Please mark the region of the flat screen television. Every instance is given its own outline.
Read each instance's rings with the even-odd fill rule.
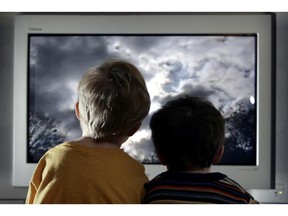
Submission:
[[[14,70],[14,161],[13,186],[27,186],[36,164],[41,156],[50,148],[67,140],[71,140],[82,136],[79,123],[74,114],[74,106],[77,99],[76,89],[79,81],[85,72],[108,58],[121,58],[135,64],[144,75],[151,98],[151,108],[139,131],[122,146],[127,153],[144,164],[148,177],[152,178],[167,168],[158,163],[150,136],[149,121],[152,114],[168,100],[186,95],[198,96],[210,100],[224,115],[226,122],[226,140],[225,154],[219,165],[213,166],[212,171],[221,171],[236,180],[247,189],[268,189],[272,187],[273,165],[273,105],[272,86],[273,61],[272,18],[270,14],[257,13],[253,14],[201,14],[181,14],[71,15],[21,15],[15,18]]]

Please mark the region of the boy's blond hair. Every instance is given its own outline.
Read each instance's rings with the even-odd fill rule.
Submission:
[[[117,59],[110,59],[98,67],[90,69],[83,77],[79,83],[77,91],[78,95],[80,116],[80,123],[83,133],[93,138],[102,138],[122,134],[127,134],[131,130],[141,123],[141,122],[148,114],[150,106],[150,97],[143,76],[135,66],[128,62]]]

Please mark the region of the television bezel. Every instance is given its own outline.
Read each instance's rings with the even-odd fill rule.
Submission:
[[[255,13],[251,14],[247,13],[243,14],[238,13],[232,14],[218,13],[220,14],[156,14],[94,15],[20,15],[15,18],[14,57],[14,97],[13,146],[14,150],[13,159],[13,186],[28,186],[28,185],[36,164],[30,164],[26,162],[27,130],[27,107],[28,41],[28,34],[43,34],[47,33],[58,34],[71,34],[75,33],[92,34],[221,34],[225,33],[230,34],[254,33],[258,34],[258,53],[257,66],[258,70],[257,81],[257,149],[259,149],[257,161],[258,161],[258,166],[213,166],[211,171],[218,171],[226,174],[241,184],[247,189],[269,189],[273,187],[273,154],[272,156],[274,142],[273,125],[273,88],[272,84],[273,76],[273,28],[272,15],[268,13]],[[147,176],[151,178],[167,169],[161,165],[145,165]]]

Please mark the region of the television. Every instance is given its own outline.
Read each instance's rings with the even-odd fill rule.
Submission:
[[[212,171],[220,171],[234,179],[247,189],[272,189],[274,182],[273,153],[274,149],[273,114],[273,15],[266,13],[191,13],[175,14],[171,13],[157,14],[113,14],[45,15],[20,15],[15,18],[14,55],[14,102],[13,143],[14,149],[13,162],[13,185],[27,187],[38,160],[48,149],[62,142],[80,137],[82,132],[74,113],[74,106],[77,99],[76,91],[78,82],[86,71],[109,58],[121,58],[135,64],[144,75],[151,98],[151,108],[139,131],[122,146],[127,153],[144,164],[147,175],[150,179],[167,169],[158,162],[150,136],[149,121],[152,114],[166,102],[171,99],[188,95],[198,96],[210,100],[222,112],[226,122],[226,133],[225,154],[219,165],[212,166]]]

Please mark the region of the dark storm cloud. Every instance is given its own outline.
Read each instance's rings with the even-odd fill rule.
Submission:
[[[31,97],[32,103],[36,100],[37,107],[38,111],[46,113],[52,113],[56,116],[59,116],[58,112],[62,111],[66,105],[68,110],[74,107],[73,106],[74,101],[77,97],[75,96],[77,85],[81,77],[89,68],[93,67],[108,56],[107,49],[103,37],[96,37],[98,38],[87,36],[83,37],[57,36],[51,36],[45,37],[37,36],[31,38],[30,48],[31,52],[30,59],[30,90],[34,93]]]
[[[105,46],[101,37],[96,38],[86,37],[80,37],[82,38],[74,37],[55,37],[51,36],[46,39],[35,37],[35,44],[31,40],[31,46],[37,45],[35,46],[36,52],[35,57],[38,58],[34,61],[37,63],[37,71],[41,76],[43,82],[53,81],[57,75],[57,78],[70,78],[79,77],[79,71],[80,73],[84,70],[84,71],[98,63],[99,59],[102,60],[103,56],[107,56],[107,50]],[[44,40],[41,44],[41,39]],[[40,40],[40,42],[36,40]]]
[[[65,106],[65,102],[66,104],[68,100],[70,103],[74,95],[72,93],[71,89],[69,89],[65,86],[57,85],[58,86],[53,86],[53,88],[45,88],[45,86],[40,85],[35,87],[38,89],[36,90],[37,104],[35,104],[39,110],[45,110],[56,113],[60,111],[61,111],[61,107]]]

